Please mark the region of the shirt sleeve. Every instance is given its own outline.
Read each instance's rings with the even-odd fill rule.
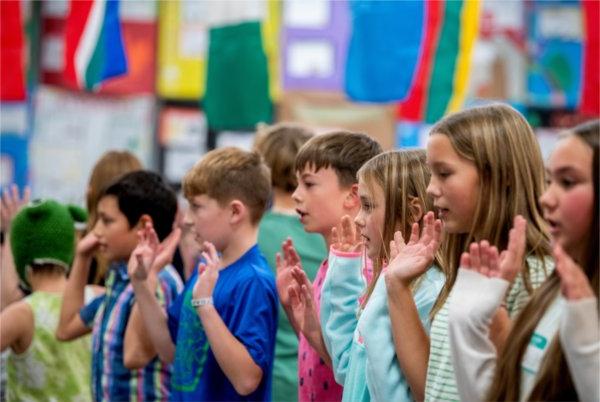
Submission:
[[[233,315],[228,327],[231,332],[246,348],[254,361],[264,372],[270,369],[274,356],[275,337],[277,328],[278,300],[274,282],[256,275],[238,288],[235,293],[237,299],[232,301]]]
[[[598,315],[597,298],[587,298],[582,300],[568,301],[564,314],[561,320],[559,332],[561,345],[563,349],[579,399],[583,401],[596,401],[600,400],[599,374],[600,370],[600,333]]]
[[[489,278],[474,271],[460,268],[453,288],[449,297],[449,317],[448,321],[451,355],[460,399],[466,401],[476,401],[483,400],[492,381],[497,359],[496,350],[489,337],[489,327],[496,311],[503,301],[509,283],[503,279],[495,278]]]
[[[92,328],[94,320],[97,313],[105,299],[105,295],[103,294],[94,298],[88,303],[83,307],[79,310],[79,315],[84,324],[89,328]]]
[[[366,287],[361,271],[361,253],[344,253],[331,249],[328,260],[328,270],[323,285],[321,295],[320,319],[325,345],[331,357],[335,381],[343,386],[349,365],[353,337],[358,321],[357,313],[359,309],[359,297]]]

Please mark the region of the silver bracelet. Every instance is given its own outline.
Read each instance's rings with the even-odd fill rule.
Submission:
[[[204,298],[191,299],[191,305],[194,307],[198,307],[208,305],[214,305],[212,297],[202,297]]]

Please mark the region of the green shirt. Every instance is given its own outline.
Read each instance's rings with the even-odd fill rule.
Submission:
[[[31,344],[25,352],[21,354],[10,353],[7,365],[8,378],[7,391],[7,401],[43,400],[70,401],[89,401],[91,397],[90,388],[91,348],[89,337],[84,337],[68,342],[61,342],[56,339],[55,333],[58,323],[62,299],[62,295],[38,291],[23,300],[31,307],[34,318],[34,333]]]
[[[275,273],[275,256],[277,252],[281,252],[282,243],[289,237],[293,240],[294,245],[301,259],[303,268],[309,279],[313,280],[321,263],[327,256],[326,245],[321,235],[306,233],[297,215],[289,215],[268,211],[263,217],[259,226],[258,244],[261,251],[267,260],[271,268]],[[279,402],[290,401],[296,402],[298,397],[298,370],[297,363],[298,339],[281,305],[279,309],[278,329],[276,339],[275,357],[273,375],[272,399]]]

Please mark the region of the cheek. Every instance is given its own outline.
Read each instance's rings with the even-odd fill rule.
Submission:
[[[590,230],[593,218],[593,194],[591,189],[580,189],[582,190],[573,191],[563,197],[560,204],[561,213],[563,222],[570,226],[571,236],[576,240],[582,239]]]

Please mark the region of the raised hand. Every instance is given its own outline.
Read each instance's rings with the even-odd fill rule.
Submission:
[[[219,275],[219,271],[220,259],[216,250],[213,244],[209,242],[203,242],[204,250],[202,254],[204,262],[199,265],[199,276],[194,287],[193,292],[194,298],[204,298],[211,297]]]
[[[22,207],[29,202],[30,196],[30,189],[27,185],[24,189],[22,199],[19,195],[19,188],[14,184],[9,188],[4,190],[0,204],[0,228],[5,234],[9,231],[12,220]]]
[[[98,248],[99,244],[99,240],[92,230],[84,236],[77,244],[76,251],[77,255],[85,258],[89,258],[95,253]]]
[[[472,243],[469,248],[469,252],[465,252],[461,255],[460,266],[462,268],[472,270],[490,278],[495,277],[500,277],[499,262],[499,256],[497,248],[494,246],[490,246],[489,242],[484,240],[479,243]]]
[[[335,227],[332,228],[332,248],[338,251],[345,252],[361,252],[363,247],[363,243],[357,230],[350,216],[344,215],[341,220],[339,228]]]
[[[442,225],[440,220],[434,218],[433,212],[428,212],[423,219],[423,228],[419,236],[419,225],[415,222],[412,227],[409,241],[406,243],[401,232],[397,231],[394,236],[394,240],[390,241],[390,262],[387,269],[386,278],[394,279],[398,280],[407,286],[417,277],[424,273],[431,264],[433,260],[440,243]]]
[[[498,268],[500,277],[512,283],[522,268],[526,245],[526,228],[527,222],[521,215],[517,215],[514,219],[512,228],[509,233],[509,242],[506,250],[502,251],[499,257],[499,263]]]
[[[318,343],[321,333],[321,329],[320,322],[313,296],[311,284],[303,270],[296,266],[292,270],[292,274],[294,278],[295,282],[288,287],[288,291],[292,313],[294,320],[297,324],[299,329],[309,341],[312,344]]]
[[[555,268],[561,280],[561,291],[564,297],[569,300],[577,300],[587,298],[595,297],[595,294],[587,277],[579,265],[563,250],[561,246],[557,244],[553,249],[553,253],[556,265]]]
[[[301,263],[300,258],[297,253],[290,238],[282,243],[282,253],[276,253],[276,283],[280,301],[285,308],[290,306],[288,288],[293,284],[293,279],[291,273],[292,268],[295,266],[301,267]]]
[[[151,222],[146,222],[142,228],[137,232],[138,238],[138,244],[131,254],[128,263],[128,275],[132,281],[145,281],[148,277],[150,273],[152,265],[154,264],[158,252],[159,244],[158,238],[154,230]]]

